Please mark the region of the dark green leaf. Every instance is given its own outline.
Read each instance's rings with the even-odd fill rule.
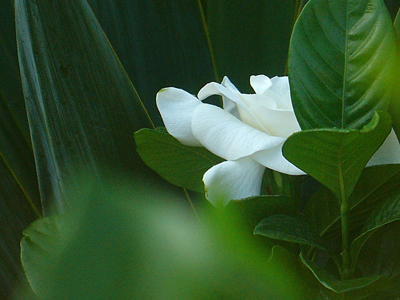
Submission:
[[[391,119],[388,113],[382,111],[375,113],[370,123],[360,130],[348,129],[319,129],[303,131],[294,134],[288,138],[283,147],[283,155],[290,161],[298,167],[330,189],[339,200],[342,197],[348,197],[352,192],[362,171],[369,160],[374,153],[381,145],[389,133],[391,128]]]
[[[310,0],[304,8],[294,28],[289,51],[289,72],[293,105],[297,118],[302,129],[325,128],[361,128],[367,124],[376,110],[386,109],[394,95],[397,83],[398,70],[396,42],[390,16],[382,0]]]
[[[161,117],[156,107],[155,95],[161,88],[172,86],[182,88],[195,95],[206,83],[216,80],[213,71],[210,54],[200,12],[198,1],[177,0],[171,1],[160,0],[144,1],[104,0],[90,0],[88,1],[123,65],[144,103],[156,127],[162,125]]]
[[[297,16],[299,1],[289,0],[284,2],[259,0],[244,1],[238,0],[220,0],[218,1],[209,1],[208,6],[207,23],[209,27],[210,37],[214,52],[218,72],[221,77],[226,76],[243,92],[250,92],[249,79],[251,75],[265,74],[271,77],[285,74],[289,41],[295,18]]]
[[[76,183],[71,174],[87,174],[95,178],[101,176],[101,168],[105,166],[114,171],[121,171],[130,174],[139,168],[140,160],[134,153],[133,131],[146,127],[151,127],[151,123],[138,96],[90,8],[85,0],[67,1],[59,0],[53,1],[15,0],[18,49],[25,96],[37,168],[42,202],[47,213],[54,204],[57,210],[62,211],[69,205],[64,201],[69,186]]]
[[[390,285],[390,281],[386,277],[378,275],[379,276],[368,277],[346,280],[340,281],[342,280],[337,279],[323,269],[319,267],[307,258],[301,253],[300,256],[301,260],[304,264],[314,275],[318,279],[320,283],[328,289],[336,293],[344,293],[345,295],[343,299],[350,299],[354,300],[358,299],[362,299],[369,295],[379,291],[387,289]]]
[[[349,199],[351,212],[350,229],[354,229],[361,226],[362,227],[374,208],[378,206],[394,193],[398,191],[400,187],[400,165],[378,165],[364,169],[356,186]],[[302,219],[306,221],[311,225],[323,236],[330,238],[340,235],[340,208],[333,194],[326,187],[321,187],[309,200],[303,215]]]
[[[231,200],[226,207],[226,211],[229,213],[237,213],[245,217],[248,221],[254,227],[264,218],[270,216],[280,214],[289,215],[293,215],[296,208],[292,200],[286,197],[282,196],[257,196],[238,200]]]
[[[162,177],[174,185],[202,193],[204,193],[204,185],[202,181],[202,177],[207,170],[213,166],[223,161],[222,159],[209,152],[206,148],[192,147],[183,145],[173,137],[166,133],[148,129],[143,129],[135,133],[135,140],[138,152],[140,156],[145,163]]]
[[[351,252],[353,267],[354,268],[357,261],[358,256],[363,246],[368,239],[375,231],[384,226],[392,222],[400,220],[400,191],[398,191],[392,195],[385,200],[382,204],[375,208],[365,223],[362,231],[360,235],[352,242],[350,250]]]
[[[324,250],[325,247],[319,237],[317,232],[314,231],[312,227],[305,222],[295,218],[284,215],[275,215],[264,219],[258,224],[254,230],[254,234],[258,234],[269,238],[306,245]]]
[[[41,208],[36,171],[23,95],[18,63],[17,47],[15,37],[14,0],[9,0],[0,1],[0,124],[0,212],[0,222],[1,226],[0,231],[0,299],[9,299],[11,290],[18,279],[23,274],[19,257],[19,242],[22,236],[22,230],[41,215]]]

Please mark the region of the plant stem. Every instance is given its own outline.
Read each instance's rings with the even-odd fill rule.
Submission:
[[[341,195],[341,208],[340,206],[341,214],[341,220],[342,242],[342,271],[341,276],[343,280],[349,279],[351,275],[351,260],[350,253],[349,220],[349,215],[350,211],[344,183],[344,179],[342,170],[340,167],[339,171],[339,175]]]
[[[349,208],[347,199],[344,200],[346,201],[342,201],[341,206],[341,217],[342,239],[342,265],[343,269],[342,276],[342,280],[344,280],[349,279],[351,271],[351,264],[349,238]]]

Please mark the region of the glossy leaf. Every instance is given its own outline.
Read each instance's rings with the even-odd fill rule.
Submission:
[[[222,159],[216,156],[204,148],[198,147],[192,147],[183,145],[177,140],[166,132],[157,131],[148,129],[143,129],[135,133],[135,140],[137,147],[137,151],[144,162],[166,180],[177,186],[189,189],[200,193],[204,193],[204,185],[202,178],[205,172],[213,166],[223,161]]]
[[[209,1],[207,8],[207,22],[210,34],[211,43],[214,53],[219,77],[228,76],[240,91],[250,93],[251,89],[248,83],[249,76],[263,74],[272,77],[285,74],[289,41],[295,18],[297,17],[299,1],[291,0],[282,2],[276,1],[252,0],[248,1],[234,0],[221,0],[217,1]]]
[[[386,199],[381,205],[377,206],[371,214],[368,219],[365,223],[362,231],[360,235],[352,242],[350,250],[351,252],[353,267],[354,268],[357,261],[358,256],[361,249],[370,236],[376,231],[380,228],[392,222],[400,220],[400,191],[398,191]]]
[[[314,275],[322,285],[336,293],[340,294],[344,294],[350,299],[362,299],[371,294],[378,292],[387,288],[390,286],[390,281],[383,276],[377,275],[379,276],[368,277],[346,280],[340,280],[334,277],[323,269],[318,266],[308,259],[301,252],[300,259],[304,264]]]
[[[348,198],[352,192],[365,166],[371,157],[384,141],[391,129],[391,119],[388,113],[382,111],[374,114],[374,117],[369,124],[360,130],[350,129],[318,129],[298,132],[288,138],[283,147],[283,155],[290,161],[305,172],[310,175],[330,189],[339,200],[343,197]],[[314,168],[316,163],[318,163],[318,168]]]
[[[86,174],[97,178],[102,176],[100,170],[105,166],[111,170],[124,172],[128,174],[139,168],[139,159],[134,153],[133,132],[141,128],[151,126],[151,122],[145,112],[138,96],[90,8],[85,0],[69,1],[53,1],[15,0],[18,49],[27,109],[38,174],[42,203],[47,213],[53,205],[57,211],[63,211],[68,205],[64,200],[70,185],[76,184],[71,174]]]
[[[396,96],[392,101],[389,111],[392,115],[393,119],[393,126],[396,132],[396,134],[399,139],[400,133],[400,96]],[[400,46],[400,9],[399,9],[393,24],[395,35],[397,41],[398,49]],[[400,87],[398,84],[397,87],[397,95],[400,95]]]
[[[261,235],[273,239],[296,243],[309,246],[318,248],[324,250],[325,248],[322,242],[319,237],[318,233],[311,228],[307,223],[296,218],[291,217],[284,215],[274,215],[264,219],[258,224],[254,230],[254,234]]]
[[[158,0],[146,1],[102,0],[88,0],[89,3],[126,71],[142,99],[147,110],[156,126],[162,126],[162,121],[156,106],[155,95],[162,88],[171,86],[181,88],[195,95],[207,83],[215,80],[210,54],[198,1],[175,0],[171,1]]]
[[[398,61],[395,36],[393,31],[391,19],[382,0],[310,0],[304,8],[294,28],[289,51],[289,73],[293,105],[297,118],[302,129],[325,128],[361,128],[367,124],[376,110],[386,109],[396,93]]]

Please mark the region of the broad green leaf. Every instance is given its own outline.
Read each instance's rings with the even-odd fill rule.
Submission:
[[[395,130],[398,137],[399,139],[400,133],[400,97],[398,96],[392,100],[391,106],[389,111],[392,115],[393,119],[393,126]],[[399,50],[400,44],[400,9],[399,9],[393,24],[395,35],[397,42],[398,48]],[[398,84],[397,87],[397,95],[400,95],[400,87]],[[399,76],[400,72],[398,72]]]
[[[399,221],[400,219],[400,191],[398,191],[386,199],[383,203],[375,208],[365,223],[361,233],[352,243],[350,249],[352,258],[353,268],[354,268],[357,261],[358,256],[363,246],[370,236],[379,229],[384,226],[392,222]]]
[[[310,226],[307,223],[296,218],[284,215],[274,215],[264,219],[258,224],[254,230],[254,234],[261,235],[273,239],[296,243],[309,246],[318,248],[324,250],[325,247],[319,237],[318,233]]]
[[[241,92],[251,92],[249,81],[250,76],[262,74],[272,77],[285,74],[289,41],[295,18],[298,12],[299,1],[291,0],[282,2],[278,1],[252,0],[247,1],[235,0],[221,0],[217,1],[209,1],[207,9],[207,21],[211,42],[220,79],[224,76],[228,76]]]
[[[382,0],[310,0],[304,8],[294,28],[290,44],[289,57],[289,71],[292,100],[297,119],[302,129],[327,128],[361,128],[368,123],[375,110],[385,110],[396,93],[396,89],[398,74],[398,58],[394,33],[390,16]]]
[[[400,165],[378,165],[364,169],[357,183],[353,192],[350,196],[349,201],[351,213],[349,228],[354,229],[361,226],[362,227],[374,208],[378,206],[394,193],[397,193],[400,187]],[[303,215],[302,219],[308,222],[324,237],[328,239],[340,235],[340,208],[335,198],[334,194],[324,187],[321,187],[309,200]]]
[[[373,154],[381,145],[391,130],[391,119],[388,113],[382,111],[375,113],[370,123],[360,130],[350,129],[318,129],[303,131],[294,134],[288,138],[283,147],[283,155],[290,161],[305,172],[329,188],[339,200],[343,197],[347,199],[352,192],[365,166]]]
[[[379,275],[371,277],[366,277],[347,280],[340,280],[336,278],[325,270],[321,268],[308,259],[301,252],[300,258],[306,267],[310,270],[323,286],[332,291],[339,294],[344,294],[344,299],[351,299],[353,300],[362,299],[371,294],[384,290],[390,286],[390,281],[386,277]]]
[[[26,103],[36,162],[42,202],[46,213],[54,206],[57,211],[64,211],[69,205],[64,201],[70,185],[77,184],[70,174],[87,174],[95,178],[102,177],[102,168],[109,168],[106,172],[119,171],[130,174],[139,169],[140,161],[134,152],[133,132],[144,127],[150,127],[151,123],[137,94],[90,8],[85,0],[66,1],[58,0],[54,1],[16,0],[15,6],[18,50]]]
[[[247,220],[249,224],[253,225],[253,229],[263,218],[275,215],[293,215],[295,211],[296,207],[292,199],[282,196],[266,196],[262,195],[243,199],[235,200],[230,201],[225,209],[227,213],[232,214],[239,214],[243,216]]]
[[[216,156],[204,148],[185,146],[167,133],[148,129],[143,129],[134,133],[137,151],[144,162],[166,180],[177,186],[189,189],[200,193],[204,193],[204,185],[202,178],[205,172],[213,166],[223,161],[222,159]]]
[[[162,88],[171,86],[181,88],[195,95],[207,83],[216,80],[214,74],[209,50],[200,12],[198,1],[177,0],[171,1],[160,0],[144,1],[104,0],[88,0],[89,3],[126,71],[142,99],[152,119],[156,126],[162,126],[162,121],[156,106],[155,95]]]

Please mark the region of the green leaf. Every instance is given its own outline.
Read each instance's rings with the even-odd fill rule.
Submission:
[[[35,221],[23,232],[24,236],[21,241],[21,261],[29,283],[36,294],[40,296],[46,295],[48,287],[48,283],[46,280],[54,271],[54,264],[55,266],[57,256],[60,255],[66,241],[65,232],[65,226],[71,224],[66,222],[66,218],[62,216],[54,216],[50,217],[46,217]]]
[[[41,206],[35,164],[30,137],[18,63],[17,47],[15,37],[14,0],[9,0],[0,1],[0,125],[0,175],[1,179],[0,186],[0,222],[1,226],[0,231],[0,299],[9,299],[14,285],[23,275],[19,255],[19,242],[22,236],[22,230],[41,215]]]
[[[369,295],[379,291],[387,289],[390,285],[390,280],[385,277],[380,275],[371,277],[366,277],[341,281],[337,279],[329,273],[315,264],[304,256],[302,252],[299,257],[304,264],[314,275],[323,286],[332,291],[339,294],[344,293],[347,297],[343,299],[362,299]]]
[[[288,138],[283,147],[283,155],[291,162],[330,189],[338,199],[349,196],[352,192],[365,166],[371,157],[384,141],[391,129],[391,119],[388,113],[382,111],[375,113],[370,123],[360,130],[350,129],[319,129],[303,131],[294,134]]]
[[[293,215],[296,208],[293,200],[283,196],[266,196],[258,196],[237,200],[231,200],[225,209],[227,213],[232,214],[236,213],[242,215],[247,219],[249,224],[252,224],[254,228],[262,219],[269,216],[281,214],[288,215]]]
[[[362,231],[360,235],[352,242],[350,250],[351,252],[353,267],[354,268],[357,261],[358,256],[365,242],[369,239],[372,234],[382,227],[392,222],[400,220],[400,191],[398,191],[386,199],[382,204],[375,208],[365,223]]]
[[[364,169],[357,183],[353,192],[350,196],[349,201],[351,213],[349,228],[354,229],[361,226],[362,227],[374,208],[378,206],[389,197],[398,191],[400,187],[400,165],[378,165]],[[302,219],[308,222],[323,236],[329,239],[340,235],[340,208],[335,198],[334,194],[324,187],[321,187],[309,200],[305,209]]]
[[[218,72],[221,78],[226,75],[242,92],[251,92],[249,81],[251,75],[265,74],[271,77],[285,74],[289,41],[295,18],[297,17],[299,1],[293,0],[285,1],[284,5],[278,1],[252,0],[248,1],[234,0],[208,1],[207,20],[208,26]]]
[[[222,159],[216,156],[204,148],[187,146],[183,145],[173,137],[167,133],[148,129],[143,129],[134,133],[137,151],[144,162],[166,180],[177,186],[189,189],[200,193],[204,193],[204,185],[202,178],[205,172],[213,166],[223,161]]]
[[[64,202],[70,185],[78,184],[70,174],[86,174],[97,178],[103,176],[102,168],[109,168],[105,173],[113,171],[131,174],[140,169],[140,159],[135,155],[132,134],[135,130],[145,127],[150,127],[151,123],[137,94],[90,8],[85,0],[69,1],[58,0],[54,1],[16,0],[15,5],[18,50],[27,109],[38,174],[41,198],[46,213],[55,206],[58,211],[67,210],[68,204]]]
[[[88,0],[89,3],[134,85],[142,99],[147,110],[156,126],[162,126],[162,121],[155,102],[155,95],[161,88],[172,86],[181,88],[195,95],[207,83],[215,80],[211,59],[198,2],[183,0],[166,1],[162,0],[142,1],[108,0]]]
[[[268,217],[264,219],[258,224],[254,230],[254,234],[262,235],[263,236],[274,239],[279,240],[306,245],[324,250],[325,247],[319,237],[317,232],[314,231],[312,227],[305,222],[295,218],[284,215],[273,215],[275,216]]]
[[[385,110],[396,93],[396,81],[398,77],[398,61],[395,37],[390,16],[382,0],[310,0],[304,8],[294,28],[290,44],[289,57],[289,71],[292,100],[297,119],[302,129],[327,128],[361,128],[368,123],[375,110]]]

